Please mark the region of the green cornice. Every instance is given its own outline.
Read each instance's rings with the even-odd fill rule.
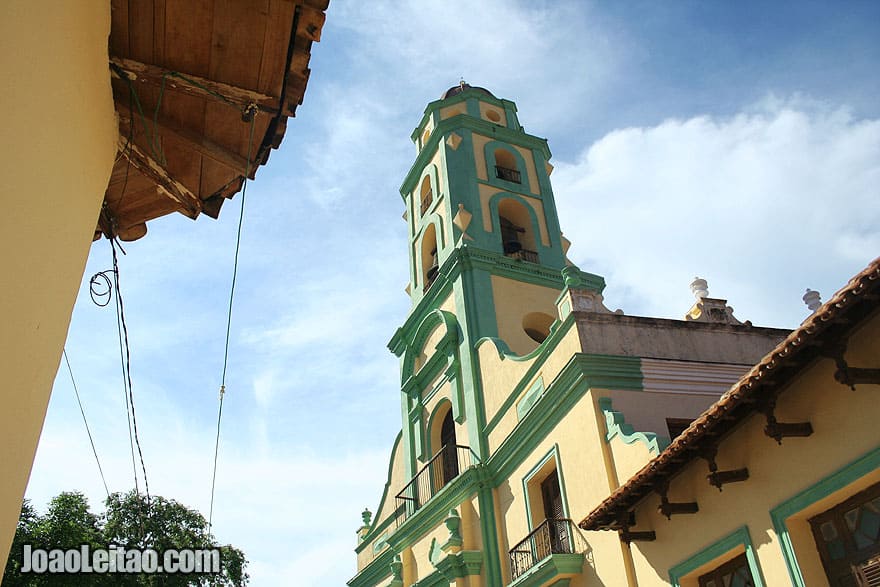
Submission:
[[[483,560],[483,555],[482,551],[461,551],[461,552],[449,554],[434,565],[437,571],[446,581],[443,586],[448,586],[448,582],[460,578],[467,576],[479,575]],[[417,585],[421,585],[420,581]]]
[[[527,134],[521,131],[499,126],[487,121],[464,114],[460,114],[441,121],[437,125],[432,132],[428,141],[419,152],[414,162],[401,185],[400,190],[401,195],[404,200],[414,188],[424,169],[429,163],[447,133],[461,129],[467,129],[501,141],[531,149],[540,151],[546,160],[550,159],[551,153],[546,139]]]
[[[642,378],[640,368],[640,359],[636,357],[622,357],[576,353],[549,386],[543,395],[486,462],[495,485],[504,481],[565,416],[589,388],[607,388],[637,390],[642,389]]]
[[[624,413],[613,410],[611,397],[600,397],[597,402],[604,415],[607,429],[606,442],[610,442],[615,437],[619,437],[624,443],[629,444],[639,441],[644,443],[651,454],[656,455],[663,451],[671,443],[668,438],[652,432],[636,432],[631,425],[625,422]]]
[[[352,578],[346,583],[350,587],[373,587],[378,584],[387,577],[391,576],[391,564],[394,558],[395,554],[393,550],[389,549],[373,560]]]
[[[541,587],[549,581],[562,575],[578,574],[582,572],[585,556],[577,552],[576,554],[553,554],[543,559],[525,573],[512,582],[508,587]],[[567,582],[553,582],[553,587],[567,585]]]
[[[415,141],[420,137],[421,133],[432,113],[446,107],[454,105],[461,102],[467,102],[474,98],[486,103],[494,105],[504,110],[508,115],[508,125],[512,122],[516,122],[515,114],[517,110],[515,103],[506,99],[500,99],[480,91],[474,88],[469,88],[458,94],[449,98],[435,100],[427,104],[422,117],[419,123],[411,134],[411,140]],[[513,118],[509,114],[514,114]],[[516,126],[518,131],[520,126]]]

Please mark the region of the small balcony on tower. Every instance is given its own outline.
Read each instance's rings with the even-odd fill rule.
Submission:
[[[521,174],[518,170],[503,166],[499,165],[495,166],[496,177],[504,180],[519,184],[521,184]]]
[[[470,448],[466,446],[447,444],[434,454],[430,459],[395,497],[397,508],[397,527],[401,525],[426,504],[442,489],[476,464],[477,460]]]

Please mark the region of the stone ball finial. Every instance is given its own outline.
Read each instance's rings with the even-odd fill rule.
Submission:
[[[811,312],[815,312],[822,304],[821,299],[820,292],[807,288],[805,293],[802,299],[808,308]]]
[[[372,514],[369,509],[364,508],[366,509],[362,512],[362,519],[365,526],[369,526],[371,522],[371,518]]]
[[[690,283],[690,288],[694,295],[697,300],[708,297],[708,285],[706,280],[702,278],[697,277]]]

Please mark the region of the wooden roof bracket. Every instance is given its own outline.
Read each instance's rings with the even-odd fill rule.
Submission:
[[[749,473],[747,468],[719,471],[715,460],[717,455],[717,444],[712,444],[703,448],[700,455],[703,458],[707,461],[710,473],[706,476],[711,486],[717,487],[720,492],[725,484],[746,481],[749,477]]]
[[[620,540],[628,545],[634,541],[656,541],[656,535],[655,531],[630,531],[629,528],[635,524],[635,519],[634,512],[622,511],[617,515],[617,527]]]
[[[762,401],[760,408],[766,418],[767,423],[764,429],[765,434],[769,437],[775,439],[780,446],[782,443],[782,439],[786,437],[807,437],[813,434],[813,429],[810,422],[781,423],[776,420],[775,413],[776,402],[777,396],[771,395]]]
[[[672,515],[685,514],[692,514],[697,513],[699,509],[697,502],[670,502],[667,496],[669,483],[668,479],[660,482],[655,490],[661,499],[661,503],[658,507],[658,512],[670,521]]]
[[[834,360],[838,369],[834,373],[835,380],[840,383],[849,386],[851,390],[856,391],[855,385],[860,384],[880,384],[880,368],[870,368],[852,367],[848,365],[844,357],[848,341],[843,340],[828,344],[822,345],[822,354]]]

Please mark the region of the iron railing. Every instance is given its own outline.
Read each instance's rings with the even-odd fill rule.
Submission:
[[[547,519],[537,527],[524,539],[508,552],[511,571],[511,580],[515,580],[540,562],[552,554],[559,554],[574,553],[574,523],[569,519]]]
[[[448,445],[440,449],[419,471],[401,491],[396,496],[397,514],[397,525],[399,526],[424,505],[444,486],[450,482],[462,472],[472,466],[472,451],[468,446]]]
[[[516,183],[521,183],[521,173],[517,170],[497,165],[495,167],[496,177],[504,180],[509,181]]]
[[[539,260],[537,252],[529,250],[524,249],[520,249],[504,254],[508,257],[518,259],[529,262],[538,264]]]

